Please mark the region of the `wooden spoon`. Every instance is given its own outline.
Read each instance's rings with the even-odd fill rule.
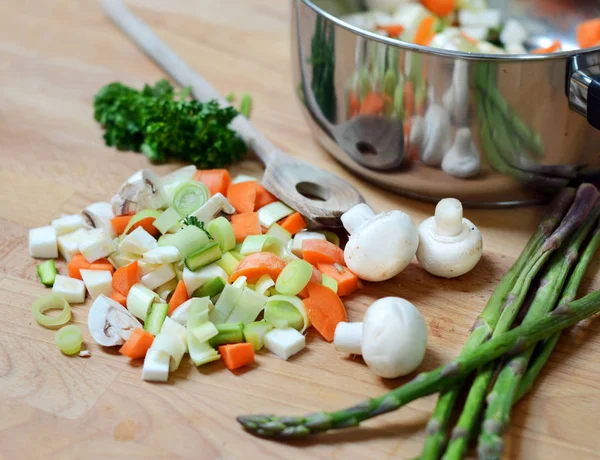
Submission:
[[[351,207],[364,201],[362,195],[349,183],[337,176],[305,162],[286,155],[257,130],[244,116],[240,115],[233,120],[231,126],[257,155],[266,166],[262,184],[278,198],[317,224],[328,226],[341,226],[340,216]],[[195,99],[202,102],[217,99],[222,107],[230,106],[226,100],[155,35],[150,28],[127,9],[121,0],[104,0],[103,5],[106,14],[120,29],[179,84],[183,87],[189,86]]]

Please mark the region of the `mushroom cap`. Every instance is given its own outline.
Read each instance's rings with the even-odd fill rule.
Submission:
[[[413,372],[422,362],[427,346],[427,328],[423,317],[416,307],[405,299],[394,297],[387,297],[378,300],[369,307],[363,319],[362,354],[364,360],[372,372],[381,377],[388,378],[396,378]]]
[[[419,227],[419,247],[417,251],[417,258],[421,266],[428,272],[436,276],[448,278],[458,277],[472,270],[479,261],[483,252],[483,246],[481,233],[473,223],[466,218],[462,218],[462,230],[457,236],[442,236],[436,232],[435,217],[432,216],[424,221]]]
[[[411,218],[404,212],[396,210],[391,212],[381,213],[374,217],[361,226],[358,231],[351,235],[344,251],[345,262],[348,268],[364,280],[371,281],[382,281],[392,278],[406,268],[415,255],[419,243],[418,232]]]
[[[130,312],[117,302],[103,295],[101,295],[96,298],[90,309],[88,316],[88,328],[92,337],[99,345],[106,346],[111,346],[122,345],[130,336],[133,329],[138,328],[144,328],[141,324]]]

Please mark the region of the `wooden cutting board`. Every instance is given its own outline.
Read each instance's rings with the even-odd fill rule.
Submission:
[[[373,376],[360,360],[345,359],[311,330],[306,350],[287,362],[262,352],[254,365],[233,374],[217,362],[197,369],[186,360],[166,385],[140,381],[141,364],[131,364],[114,350],[100,350],[87,334],[86,321],[89,304],[73,307],[74,321],[83,328],[91,359],[64,357],[54,346],[54,333],[37,325],[30,314],[31,300],[47,291],[36,279],[35,263],[27,253],[27,228],[45,225],[60,213],[74,213],[93,201],[108,200],[126,177],[148,164],[143,156],[106,149],[92,114],[92,97],[101,86],[114,80],[137,86],[159,79],[164,75],[104,19],[96,0],[2,0],[0,8],[0,300],[0,458],[194,457],[199,458],[412,458],[420,452],[426,422],[435,402],[434,396],[414,402],[402,410],[368,422],[362,428],[336,432],[302,442],[283,444],[254,438],[242,431],[235,421],[236,415],[254,413],[300,414],[321,409],[340,408],[391,389],[405,380],[383,381]],[[376,210],[403,209],[418,222],[432,213],[434,207],[392,195],[349,175],[315,144],[301,115],[290,81],[288,3],[280,0],[130,0],[129,5],[221,92],[250,92],[254,99],[253,120],[270,138],[286,150],[353,181]],[[434,279],[414,264],[391,282],[369,285],[346,301],[351,320],[359,320],[372,300],[388,295],[403,296],[417,305],[426,318],[431,341],[421,371],[435,368],[458,354],[472,323],[505,270],[517,256],[537,222],[542,209],[468,211],[466,215],[478,225],[484,234],[485,256],[474,272],[456,280]],[[507,440],[507,457],[527,459],[595,458],[600,450],[600,437],[596,434],[600,413],[600,321],[566,333],[534,392],[518,405]],[[234,173],[259,173],[262,167],[251,159],[233,168]],[[172,164],[155,168],[162,174],[176,167]],[[587,280],[583,289],[590,290],[593,283]]]

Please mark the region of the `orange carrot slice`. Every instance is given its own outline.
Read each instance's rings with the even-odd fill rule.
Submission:
[[[344,255],[344,251],[331,242],[323,240],[310,239],[302,241],[302,255],[304,260],[316,266],[321,263],[328,264],[338,263],[345,266]]]
[[[375,115],[379,115],[382,113],[385,103],[383,97],[379,94],[374,92],[370,92],[363,99],[359,113],[362,114]]]
[[[168,315],[171,315],[173,311],[177,309],[180,305],[189,300],[189,295],[188,297],[187,289],[183,280],[179,280],[176,288],[172,295],[170,300],[168,304]]]
[[[156,219],[153,217],[147,217],[140,220],[131,226],[127,233],[130,233],[138,227],[142,227],[143,229],[154,237],[160,236],[160,232],[153,224]]]
[[[265,206],[279,200],[261,185],[262,184],[255,183],[256,195],[254,207],[254,212]]]
[[[299,232],[303,229],[307,227],[307,225],[303,217],[299,212],[296,212],[281,220],[278,224],[286,230],[293,235]]]
[[[581,48],[588,48],[596,46],[600,43],[600,18],[596,18],[579,23],[576,29],[576,34],[578,43]]]
[[[230,185],[227,192],[227,198],[235,209],[237,213],[249,213],[254,211],[256,199],[256,191],[257,189],[255,181],[249,181]]]
[[[248,279],[248,283],[254,283],[262,276],[266,274],[270,276],[275,281],[286,265],[284,261],[273,253],[263,252],[248,255],[240,262],[230,277],[230,282],[234,282],[241,276],[246,276]]]
[[[254,362],[255,358],[255,355],[253,347],[251,343],[238,343],[234,344],[231,344],[219,346],[218,349],[226,367],[230,370],[234,370]]]
[[[243,242],[246,237],[250,235],[258,235],[262,234],[259,218],[257,212],[250,212],[246,213],[238,214],[232,216],[231,220],[231,224],[233,228],[237,243]]]
[[[127,297],[117,291],[113,291],[113,292],[110,297],[110,298],[114,300],[126,308],[126,305]]]
[[[121,215],[123,216],[118,216],[111,219],[111,224],[113,228],[113,229],[117,235],[121,235],[125,230],[130,221],[133,216],[134,215]]]
[[[446,16],[453,12],[457,9],[456,0],[421,0],[421,3],[428,9],[432,12],[439,16]]]
[[[417,28],[415,35],[414,42],[415,44],[423,46],[428,46],[431,42],[435,35],[435,22],[436,18],[433,16],[426,16],[421,22]]]
[[[557,52],[561,50],[562,46],[560,41],[559,40],[555,40],[550,46],[541,48],[538,48],[531,51],[532,54],[547,54]]]
[[[231,178],[229,172],[225,169],[212,169],[210,170],[198,170],[195,175],[194,179],[203,183],[207,186],[210,192],[211,196],[220,193],[227,197],[227,192],[231,182]]]
[[[114,272],[114,268],[106,258],[99,259],[93,263],[89,263],[82,254],[76,254],[67,265],[68,270],[70,278],[82,279],[80,272],[81,269],[94,270],[106,270],[112,273]]]
[[[132,359],[136,359],[143,358],[154,341],[154,336],[148,332],[140,328],[135,328],[132,332],[129,338],[122,346],[119,350],[120,353]]]
[[[358,276],[351,271],[349,269],[338,264],[318,264],[317,268],[321,273],[330,277],[336,280],[338,285],[338,290],[337,292],[338,296],[343,296],[348,295],[354,292],[358,289]]]
[[[309,297],[303,301],[307,309],[308,315],[311,323],[320,334],[329,342],[333,341],[336,327],[338,323],[347,321],[347,317],[346,310],[340,298],[329,288],[315,283],[310,283],[307,287],[309,293]]]
[[[393,38],[397,38],[404,32],[405,28],[400,24],[389,24],[385,25],[377,24],[376,26],[376,30],[379,30],[387,33],[388,36]]]
[[[112,281],[112,286],[115,291],[120,293],[126,297],[131,287],[135,284],[139,282],[138,261],[136,260],[116,270],[113,276]]]
[[[309,281],[309,285],[311,283],[321,284],[322,279],[322,275],[320,271],[315,267],[313,266],[312,268],[313,270],[311,278]],[[309,295],[308,289],[306,286],[298,295],[299,298],[304,299],[308,297]]]

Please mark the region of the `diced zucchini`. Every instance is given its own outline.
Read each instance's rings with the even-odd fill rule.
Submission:
[[[199,287],[193,294],[193,297],[207,297],[211,298],[221,293],[227,284],[224,281],[221,277],[216,277]]]
[[[168,304],[164,303],[153,303],[148,314],[144,325],[144,329],[151,334],[155,336],[160,332],[163,324],[167,316],[168,308]]]
[[[45,286],[52,287],[55,281],[58,272],[55,266],[54,260],[51,259],[37,265],[37,273],[40,280]]]
[[[188,268],[184,266],[183,273],[183,278],[189,297],[201,286],[216,277],[221,277],[225,283],[228,279],[228,275],[222,268],[215,264],[210,264],[198,270],[194,271],[189,270]]]
[[[222,253],[219,245],[216,241],[208,244],[201,249],[191,254],[185,258],[185,265],[189,270],[194,271],[198,269],[213,263],[217,261],[222,257]]]
[[[234,324],[230,324],[217,324],[215,325],[218,331],[218,334],[209,340],[210,346],[215,347],[222,345],[234,343],[239,343],[244,342],[244,335],[243,333],[244,327],[243,323]]]

